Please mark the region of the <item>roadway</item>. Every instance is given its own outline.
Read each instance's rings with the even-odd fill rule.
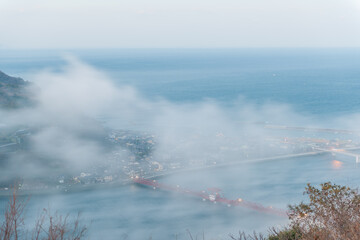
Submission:
[[[334,153],[336,154],[340,154],[348,156],[355,157],[356,161],[356,163],[359,163],[359,157],[360,155],[358,154],[353,153],[345,151],[350,149],[326,149],[316,148],[321,151]]]
[[[359,134],[360,132],[360,131],[355,131],[339,129],[321,128],[302,127],[294,127],[282,125],[265,125],[264,128],[282,130],[289,130],[306,131],[325,132],[335,133],[352,134]]]
[[[284,159],[300,157],[317,155],[322,154],[329,151],[324,151],[318,150],[320,151],[306,152],[307,153],[290,154],[277,156],[260,158],[253,159],[249,159],[240,161],[226,162],[228,163],[210,165],[192,168],[187,168],[179,170],[172,170],[149,176],[145,176],[142,178],[146,179],[150,179],[159,177],[166,176],[173,174],[182,173],[192,171],[199,171],[208,169],[226,167],[249,163],[255,163],[271,161]]]
[[[10,144],[0,145],[0,148],[3,148],[15,145],[17,145],[17,143],[8,143]]]

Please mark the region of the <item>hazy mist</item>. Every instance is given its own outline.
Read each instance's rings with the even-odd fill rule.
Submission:
[[[173,1],[155,0],[150,2],[145,0],[128,1],[122,0],[118,1],[112,0],[103,1],[95,0],[90,2],[82,0],[75,1],[65,0],[46,1],[42,0],[1,0],[0,5],[0,27],[4,32],[0,40],[0,47],[5,48],[127,48],[169,48],[264,47],[359,47],[360,35],[359,31],[360,21],[359,13],[360,5],[358,0],[316,0],[226,0]]]
[[[49,69],[38,73],[27,79],[35,83],[36,87],[33,91],[36,96],[37,104],[30,108],[0,112],[0,126],[8,128],[30,127],[34,130],[29,137],[29,150],[15,155],[0,169],[0,181],[20,177],[27,179],[53,177],[63,174],[78,175],[100,165],[111,171],[113,164],[108,158],[108,147],[100,141],[95,141],[96,137],[106,137],[105,127],[117,129],[134,129],[149,132],[155,136],[156,144],[152,157],[154,161],[162,163],[176,162],[182,164],[184,169],[233,162],[250,161],[254,159],[294,153],[294,148],[280,148],[272,143],[282,141],[285,133],[264,128],[264,123],[293,126],[320,127],[335,126],[340,129],[359,129],[357,123],[360,115],[340,116],[335,119],[327,119],[326,125],[316,117],[296,113],[291,106],[283,103],[267,103],[260,105],[252,103],[239,97],[229,109],[211,99],[192,103],[174,103],[162,98],[151,100],[145,98],[135,88],[128,86],[115,86],[110,76],[70,56],[66,65],[57,71]],[[53,208],[65,211],[72,206],[85,210],[87,218],[108,219],[94,228],[96,233],[103,236],[109,228],[109,239],[121,236],[130,236],[134,239],[144,236],[167,234],[175,234],[179,228],[185,231],[188,226],[173,219],[186,219],[187,214],[207,214],[201,225],[191,226],[197,233],[203,227],[207,233],[227,233],[245,229],[256,229],[256,223],[262,222],[262,231],[272,224],[273,216],[250,212],[243,208],[239,213],[226,210],[226,214],[219,218],[219,208],[210,209],[190,209],[187,200],[180,200],[175,196],[162,201],[159,196],[147,193],[131,188],[134,195],[131,199],[123,199],[121,194],[124,189],[118,189],[111,194],[107,191],[87,192],[86,196],[102,196],[98,211],[90,208],[86,209],[87,204],[80,199],[70,203],[68,197],[57,195],[38,202],[33,209],[41,208],[41,204],[50,201]],[[203,173],[189,171],[187,179],[180,179],[184,185],[196,190],[201,190],[207,187],[223,185],[228,181],[236,182],[235,186],[252,198],[264,201],[283,208],[280,195],[273,195],[266,190],[249,192],[246,186],[261,186],[267,182],[281,182],[286,174],[276,174],[282,170],[269,167],[262,170],[272,173],[258,178],[261,172],[243,164],[238,173],[222,170],[215,174],[207,172]],[[162,218],[150,220],[159,222],[158,229],[136,229],[137,224],[145,221],[143,210],[134,206],[142,203],[141,194],[146,194],[155,202],[167,201],[157,205],[152,205],[150,212],[157,211],[154,215]],[[126,162],[132,154],[123,148],[120,158]],[[303,173],[294,180],[300,185],[309,176]],[[166,179],[172,184],[176,184],[180,178],[175,175]],[[227,223],[230,219],[237,219],[237,230]],[[125,207],[113,210],[109,201]],[[235,190],[226,192],[232,198],[237,198]],[[286,219],[278,219],[277,223],[286,223]],[[245,180],[252,179],[251,184]],[[169,227],[163,225],[168,221]],[[133,200],[135,205],[128,203]],[[250,217],[254,221],[247,221]],[[239,217],[240,212],[244,217]]]

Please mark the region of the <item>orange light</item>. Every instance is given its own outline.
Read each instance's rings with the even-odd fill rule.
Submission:
[[[331,164],[333,169],[340,169],[342,167],[343,163],[343,162],[337,160],[333,160]]]

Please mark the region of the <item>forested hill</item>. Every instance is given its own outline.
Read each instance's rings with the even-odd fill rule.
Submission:
[[[21,107],[28,106],[32,103],[31,98],[29,93],[28,88],[31,84],[29,82],[25,81],[21,78],[8,76],[8,75],[0,71],[0,108],[7,108],[5,109],[17,108]]]

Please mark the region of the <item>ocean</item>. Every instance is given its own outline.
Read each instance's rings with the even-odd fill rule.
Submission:
[[[66,62],[63,57],[71,55],[107,74],[119,86],[128,85],[133,86],[147,99],[164,99],[175,104],[189,104],[212,100],[228,110],[234,107],[240,99],[257,106],[269,103],[274,104],[285,104],[291,107],[294,112],[327,125],[327,121],[337,117],[356,115],[360,110],[360,49],[126,49],[100,50],[0,50],[0,70],[12,76],[19,76],[25,79],[31,78],[33,74],[45,69],[59,71]],[[268,227],[286,225],[287,219],[249,211],[245,209],[234,209],[163,191],[158,191],[133,185],[127,185],[113,189],[91,190],[74,193],[32,196],[27,214],[28,221],[35,217],[43,207],[48,205],[62,213],[74,213],[81,212],[85,223],[90,224],[90,235],[91,239],[164,239],[188,239],[187,230],[200,237],[204,232],[207,239],[228,239],[228,234],[244,230],[250,233],[254,230],[266,234]],[[265,205],[286,209],[287,205],[297,203],[305,199],[302,194],[307,182],[318,184],[325,181],[331,181],[356,187],[360,184],[359,170],[353,159],[344,156],[342,169],[335,169],[332,165],[333,158],[329,155],[322,155],[240,165],[234,167],[208,170],[189,174],[178,174],[165,177],[159,180],[192,188],[194,182],[198,183],[195,190],[200,191],[208,187],[220,187],[228,198],[235,199],[239,197]],[[1,205],[5,204],[6,199],[2,198]],[[275,124],[282,124],[279,118]]]
[[[212,99],[228,105],[238,98],[243,97],[255,103],[262,103],[271,101],[290,104],[297,111],[316,115],[328,116],[358,112],[360,108],[359,99],[356,92],[360,90],[360,49],[192,49],[121,49],[119,50],[42,50],[35,51],[7,50],[0,50],[0,62],[1,70],[9,74],[26,78],[30,74],[45,69],[58,69],[65,63],[64,56],[72,55],[89,64],[109,74],[119,84],[128,84],[136,87],[142,93],[149,98],[162,97],[177,102],[186,102],[201,101],[205,99]]]

